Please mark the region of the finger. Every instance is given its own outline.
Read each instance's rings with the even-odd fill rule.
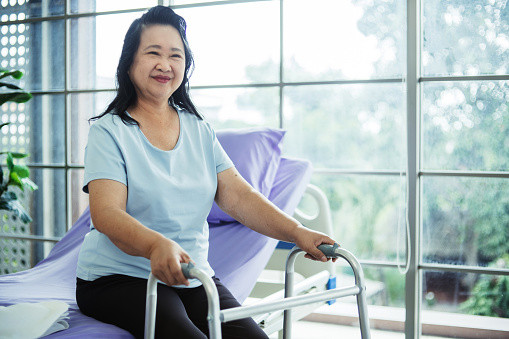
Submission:
[[[304,256],[306,258],[314,261],[318,261],[316,258],[306,253]]]
[[[189,281],[187,277],[185,276],[183,271],[182,268],[182,264],[185,263],[189,263],[190,260],[186,261],[181,261],[178,265],[178,269],[175,276],[177,280],[178,278],[179,284],[183,284],[187,286],[189,285]]]
[[[171,280],[171,276],[168,276],[165,272],[165,270],[157,270],[153,269],[152,272],[153,275],[160,281],[164,283],[169,286],[172,285]]]

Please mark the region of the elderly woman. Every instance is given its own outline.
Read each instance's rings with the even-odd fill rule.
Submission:
[[[213,202],[244,225],[270,237],[295,243],[305,251],[308,258],[323,261],[327,260],[317,246],[323,243],[334,244],[333,240],[325,235],[305,228],[294,219],[280,211],[241,177],[219,143],[213,130],[197,111],[188,94],[188,82],[194,60],[187,42],[185,21],[168,7],[156,6],[132,23],[126,35],[117,71],[118,90],[115,98],[104,113],[92,119],[85,159],[84,191],[89,193],[92,227],[81,248],[77,272],[77,303],[84,314],[125,329],[138,338],[143,337],[146,284],[150,270],[163,283],[158,286],[156,336],[160,338],[207,338],[207,301],[200,281],[185,279],[180,264],[192,262],[213,277],[214,273],[208,262],[208,226],[206,219]],[[267,338],[265,334],[251,318],[223,324],[222,330],[224,338]],[[240,305],[218,279],[213,278],[219,290],[221,309]]]

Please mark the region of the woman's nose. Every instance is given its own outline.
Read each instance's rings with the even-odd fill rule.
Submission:
[[[161,61],[156,65],[156,69],[162,72],[171,72],[172,70],[172,68],[169,62],[165,61]]]

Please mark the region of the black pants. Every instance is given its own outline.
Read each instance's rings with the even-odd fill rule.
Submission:
[[[77,280],[76,299],[81,312],[102,322],[113,324],[130,332],[137,338],[143,338],[144,332],[146,294],[147,280],[121,275],[113,275],[100,278],[94,281]],[[194,288],[177,288],[169,287],[163,284],[158,284],[155,338],[181,338],[185,339],[200,338],[207,338],[209,333],[207,319],[208,305],[205,291],[202,286]],[[240,339],[257,338],[269,338],[250,317],[222,324],[222,332],[223,338],[236,338]],[[238,302],[228,290],[217,278],[213,278],[218,290],[220,301],[220,308],[225,309],[240,306]]]

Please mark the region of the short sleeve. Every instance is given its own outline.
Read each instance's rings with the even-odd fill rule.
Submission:
[[[213,133],[213,145],[214,155],[216,166],[216,173],[219,173],[225,170],[234,166],[234,165],[232,161],[220,143],[215,133]]]
[[[85,151],[85,156],[84,163],[85,167],[83,192],[88,193],[88,184],[92,181],[98,179],[107,179],[114,180],[127,185],[127,179],[125,161],[117,140],[108,129],[97,123],[91,126],[88,137],[88,142]]]

